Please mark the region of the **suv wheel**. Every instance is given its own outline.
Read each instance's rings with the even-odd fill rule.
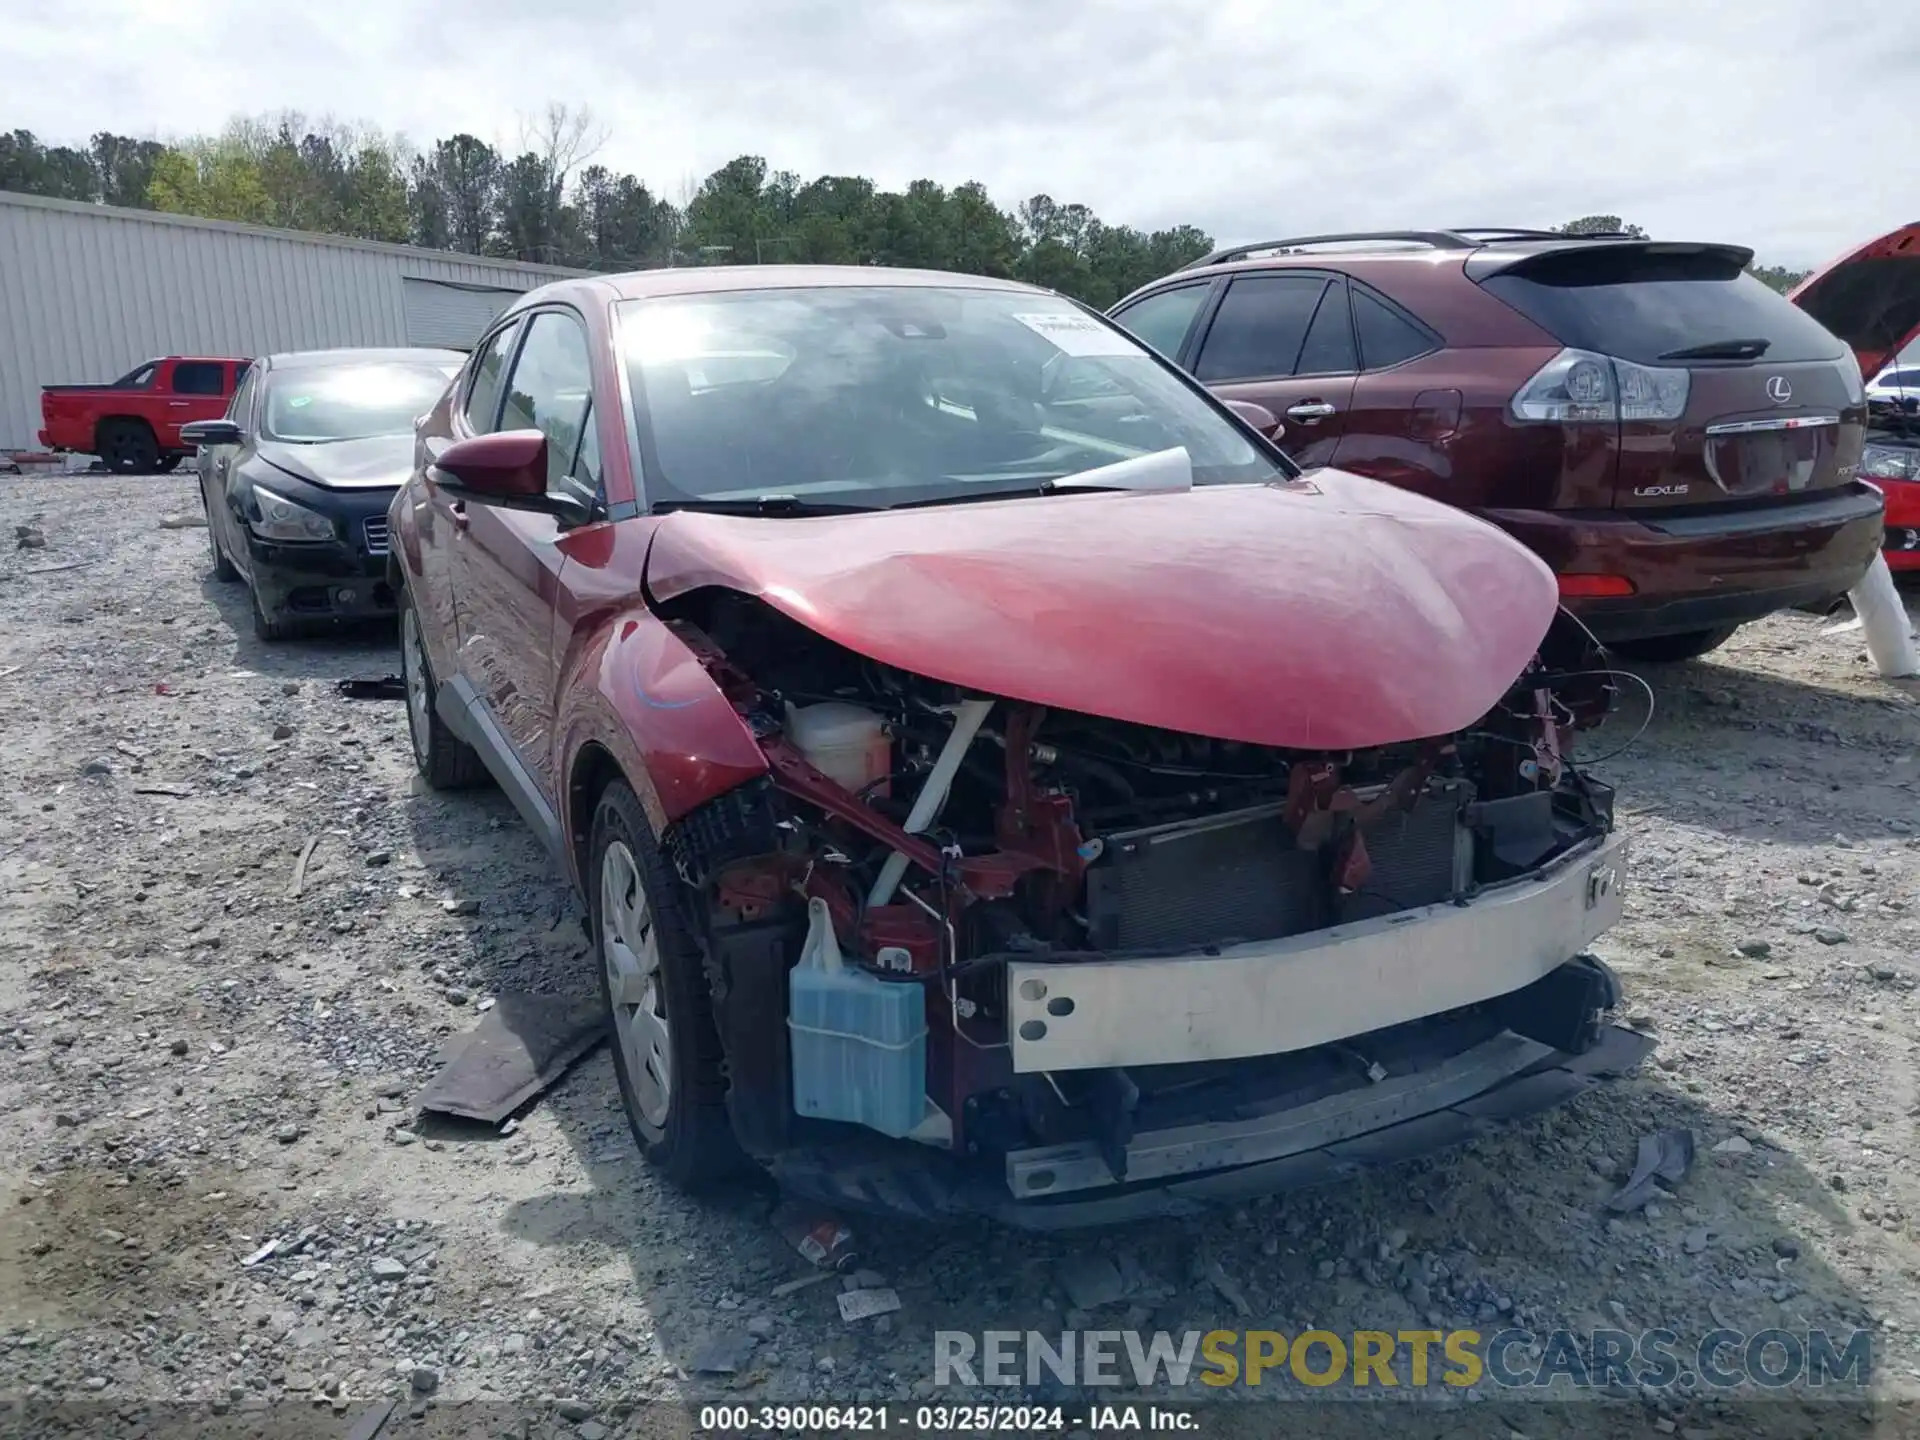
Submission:
[[[1607,647],[1615,653],[1630,659],[1651,663],[1668,663],[1684,661],[1704,655],[1724,644],[1738,630],[1738,625],[1710,629],[1619,641]]]
[[[148,474],[158,465],[159,453],[153,432],[143,423],[136,421],[111,421],[101,426],[98,441],[100,457],[110,470],[119,474]]]
[[[485,780],[487,772],[477,753],[451,731],[436,711],[437,686],[427,660],[418,615],[409,591],[403,585],[400,592],[401,663],[406,695],[409,732],[417,769],[431,788],[444,790],[470,788]]]
[[[642,806],[627,783],[615,780],[602,794],[594,810],[588,879],[595,943],[612,1030],[614,1067],[629,1124],[642,1154],[679,1186],[696,1190],[739,1172],[743,1163],[726,1110],[723,1062],[697,943],[682,911],[682,885],[664,863]]]

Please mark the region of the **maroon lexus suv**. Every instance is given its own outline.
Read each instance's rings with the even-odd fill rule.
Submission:
[[[1868,409],[1854,353],[1820,324],[1744,271],[1753,254],[1743,247],[1529,231],[1472,229],[1321,236],[1255,243],[1216,252],[1122,299],[1111,317],[1227,399],[1256,402],[1280,419],[1282,443],[1302,466],[1337,465],[1466,508],[1503,527],[1542,556],[1558,575],[1563,602],[1612,648],[1632,658],[1675,661],[1713,650],[1739,625],[1781,608],[1828,602],[1855,584],[1880,545],[1882,496],[1858,478]]]

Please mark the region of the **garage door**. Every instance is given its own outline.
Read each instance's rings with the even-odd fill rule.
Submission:
[[[512,290],[464,286],[403,276],[403,301],[408,344],[418,346],[469,349],[477,342],[493,319],[522,292]]]

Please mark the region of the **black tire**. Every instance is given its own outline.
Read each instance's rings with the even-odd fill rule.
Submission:
[[[454,734],[440,717],[435,706],[438,686],[431,671],[411,594],[403,584],[399,601],[403,679],[407,690],[409,731],[416,767],[429,786],[439,791],[472,788],[490,778],[477,752]],[[416,704],[416,685],[420,702]]]
[[[699,947],[684,908],[688,893],[663,858],[641,804],[625,781],[615,780],[602,792],[595,806],[586,879],[594,948],[609,1016],[615,1072],[630,1128],[644,1157],[677,1186],[695,1192],[744,1174],[748,1164],[734,1137],[725,1102],[724,1054],[716,1030]],[[614,995],[607,957],[607,855],[617,844],[632,858],[656,940],[670,1054],[667,1068],[670,1078],[663,1117],[649,1118],[637,1095],[626,1052],[614,1023]]]
[[[294,638],[302,632],[299,624],[280,615],[269,612],[263,604],[257,590],[250,586],[249,591],[255,636],[263,642],[275,643]]]
[[[1618,641],[1609,647],[1614,653],[1629,659],[1650,663],[1673,663],[1700,657],[1723,645],[1739,629],[1737,625],[1704,630]]]
[[[100,426],[97,439],[99,457],[110,471],[119,474],[146,474],[154,470],[159,460],[159,450],[152,430],[143,421],[129,420],[106,421]]]
[[[162,474],[172,473],[179,465],[183,457],[178,454],[165,454],[158,458],[155,468]]]
[[[206,517],[212,563],[212,574],[217,581],[232,582],[238,578],[238,571],[226,555],[220,540],[215,514],[202,488],[201,496]]]

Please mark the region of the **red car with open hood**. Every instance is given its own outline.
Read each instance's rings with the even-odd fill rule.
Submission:
[[[1864,374],[1873,377],[1920,342],[1920,223],[1908,224],[1853,249],[1804,279],[1788,297],[1851,347]],[[1860,476],[1885,494],[1884,554],[1895,571],[1920,572],[1920,389],[1869,395],[1868,429],[1860,466]]]
[[[1306,1184],[1462,1137],[1486,1122],[1553,1104],[1640,1059],[1648,1042],[1603,1022],[1617,989],[1585,945],[1619,916],[1623,852],[1608,789],[1567,761],[1568,736],[1611,706],[1589,639],[1560,613],[1548,566],[1493,526],[1427,498],[1325,468],[1306,478],[1267,438],[1271,414],[1222,401],[1101,317],[1054,294],[1000,280],[894,270],[754,267],[566,280],[528,295],[500,319],[417,434],[415,470],[389,515],[412,739],[421,774],[439,787],[497,778],[577,887],[591,915],[627,1114],[643,1151],[678,1181],[697,1185],[756,1162],[793,1190],[845,1205],[1053,1226],[1189,1210],[1198,1201]]]

